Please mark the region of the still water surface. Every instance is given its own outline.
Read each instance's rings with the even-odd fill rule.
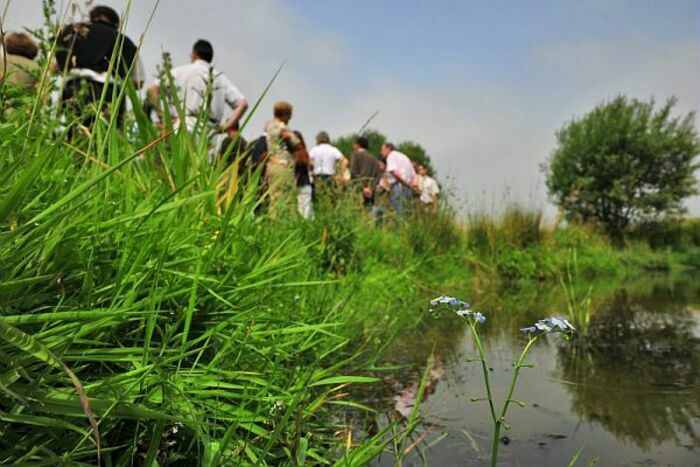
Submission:
[[[514,398],[526,402],[525,408],[510,407],[508,418],[512,430],[505,432],[498,464],[517,466],[565,466],[583,445],[584,449],[577,465],[625,466],[642,465],[700,466],[700,282],[693,277],[678,278],[644,278],[621,284],[597,284],[590,287],[594,310],[588,346],[576,349],[558,336],[548,336],[537,344],[529,359],[537,367],[523,370]],[[467,358],[477,355],[471,337],[456,319],[444,319],[407,332],[390,353],[391,362],[407,364],[409,369],[386,378],[395,393],[381,398],[379,404],[400,411],[410,410],[419,375],[434,347],[436,357],[431,369],[431,387],[421,409],[426,419],[418,431],[427,465],[487,465],[490,453],[491,425],[486,402],[472,403],[469,398],[484,396],[481,371],[477,363],[467,363]],[[469,292],[476,309],[487,314],[485,345],[493,370],[492,381],[497,400],[503,400],[512,376],[511,363],[517,358],[525,341],[517,330],[543,316],[563,313],[566,298],[558,287],[540,290]],[[417,448],[413,450],[404,465],[424,465]],[[376,465],[393,465],[390,458],[381,459]]]

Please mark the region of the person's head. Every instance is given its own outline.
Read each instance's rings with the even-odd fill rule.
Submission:
[[[89,16],[91,22],[100,22],[108,24],[118,29],[120,25],[120,18],[118,13],[113,9],[109,7],[105,6],[94,6],[90,11]]]
[[[293,106],[288,102],[284,101],[280,101],[275,103],[273,107],[273,114],[275,118],[285,123],[288,123],[292,116]]]
[[[380,154],[381,152],[382,157],[387,157],[391,152],[395,150],[395,148],[394,144],[387,142],[388,143],[384,143],[381,147]]]
[[[427,168],[423,165],[418,163],[416,172],[420,175],[423,176],[427,176],[428,174]]]
[[[369,147],[369,142],[366,136],[357,136],[354,143],[355,149],[356,150],[361,150],[359,149],[367,150]]]
[[[29,59],[34,60],[38,54],[38,48],[36,44],[29,34],[22,32],[8,32],[3,39],[4,47],[7,54],[21,56]]]
[[[210,64],[213,59],[214,53],[213,48],[210,42],[202,39],[196,41],[194,45],[191,53],[191,57],[192,61],[202,60]]]
[[[318,145],[325,144],[330,144],[330,139],[329,134],[325,131],[320,131],[316,136],[316,141]]]

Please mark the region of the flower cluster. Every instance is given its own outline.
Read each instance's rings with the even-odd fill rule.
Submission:
[[[448,310],[452,311],[460,317],[472,319],[475,323],[483,323],[486,321],[486,317],[480,312],[476,312],[471,309],[471,304],[453,297],[445,296],[441,296],[430,301],[431,306],[436,307],[441,310]],[[431,309],[431,313],[436,310]]]
[[[431,306],[447,305],[451,307],[467,308],[471,307],[470,303],[463,301],[453,297],[445,296],[441,296],[437,298],[430,301]]]
[[[526,334],[531,334],[539,332],[546,333],[553,333],[557,332],[564,333],[571,333],[576,331],[575,327],[569,323],[567,319],[559,317],[552,317],[539,320],[531,326],[520,329],[520,331]]]

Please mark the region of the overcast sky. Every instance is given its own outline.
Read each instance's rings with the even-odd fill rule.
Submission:
[[[215,65],[233,80],[252,102],[256,100],[281,62],[287,63],[246,132],[247,137],[258,136],[275,100],[284,99],[296,104],[292,125],[310,138],[323,128],[334,136],[356,131],[372,113],[380,112],[371,124],[394,141],[415,140],[428,150],[443,182],[449,180],[461,200],[471,206],[497,210],[505,197],[535,206],[546,206],[546,193],[539,167],[555,146],[554,132],[574,116],[579,116],[606,99],[621,92],[641,99],[679,97],[678,113],[700,110],[700,0],[492,0],[488,1],[350,0],[162,0],[144,40],[143,57],[147,70],[153,75],[162,50],[170,51],[176,64],[186,62],[192,43],[199,38],[209,39],[215,47]],[[4,27],[10,30],[41,25],[41,0],[10,0]],[[156,2],[152,0],[133,1],[126,31],[136,43]],[[129,2],[122,0],[100,1],[124,13]],[[692,213],[700,215],[700,197],[688,202]],[[69,2],[57,0],[58,7]]]

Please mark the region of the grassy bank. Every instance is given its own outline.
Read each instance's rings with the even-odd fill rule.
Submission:
[[[691,232],[683,237],[688,241],[655,245],[653,241],[656,230],[637,231],[628,241],[624,248],[615,247],[606,236],[590,226],[568,225],[551,225],[544,221],[541,211],[529,209],[513,204],[500,215],[496,216],[479,213],[470,213],[463,234],[469,255],[473,258],[475,269],[482,272],[481,277],[487,280],[513,283],[533,281],[544,282],[552,281],[556,282],[572,268],[576,268],[579,279],[592,279],[602,277],[620,277],[651,271],[665,271],[697,267],[697,259],[700,244],[694,242]],[[693,227],[692,221],[685,224]]]
[[[41,111],[29,120],[32,104],[17,108],[0,127],[0,347],[5,357],[0,364],[0,458],[3,463],[76,463],[116,465],[251,463],[269,465],[330,462],[341,459],[354,465],[374,456],[386,439],[347,444],[351,423],[342,414],[355,404],[346,395],[347,384],[372,384],[369,370],[395,333],[394,321],[408,318],[401,312],[425,292],[421,287],[448,274],[443,262],[453,263],[459,239],[445,241],[455,222],[445,213],[433,218],[443,229],[392,224],[377,228],[352,201],[341,201],[335,210],[320,210],[314,223],[304,222],[293,213],[273,219],[256,213],[256,184],[222,197],[223,166],[207,165],[207,147],[182,133],[159,137],[150,125],[136,126],[137,131],[117,131],[107,122],[100,123],[90,137],[66,143],[65,131]]]

